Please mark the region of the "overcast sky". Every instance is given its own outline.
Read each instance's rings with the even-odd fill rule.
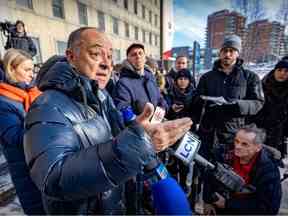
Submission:
[[[207,16],[217,11],[225,9],[230,9],[230,0],[174,0],[174,22],[175,30],[173,43],[173,47],[178,46],[192,46],[193,41],[197,40],[201,45],[202,49],[205,44],[205,30],[207,22]],[[282,0],[264,0],[264,5],[268,19],[275,20],[275,14],[281,4]]]

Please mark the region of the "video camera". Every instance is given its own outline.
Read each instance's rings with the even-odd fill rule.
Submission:
[[[8,21],[4,21],[6,22],[0,22],[0,31],[3,32],[4,36],[6,36],[6,37],[10,35],[16,28],[16,25]]]

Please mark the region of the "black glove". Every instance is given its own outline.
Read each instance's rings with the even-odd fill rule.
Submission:
[[[144,130],[145,129],[134,121],[132,124],[119,134],[116,138],[116,145],[114,145],[114,151],[117,155],[120,161],[128,171],[136,173],[140,172],[143,167],[156,158],[156,153],[150,141],[148,136]]]
[[[219,119],[223,119],[223,120],[227,118],[236,117],[239,113],[239,107],[237,103],[228,103],[220,105],[215,104],[211,104],[207,105],[206,112],[206,113],[212,117]]]

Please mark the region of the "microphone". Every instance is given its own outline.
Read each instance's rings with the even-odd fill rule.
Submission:
[[[155,213],[160,215],[164,214],[171,215],[192,215],[191,209],[185,193],[181,187],[176,180],[171,177],[164,164],[160,161],[155,154],[155,160],[150,161],[144,168],[144,184],[150,186],[152,191],[153,205],[155,209]],[[121,110],[125,124],[129,124],[129,122],[135,120],[136,116],[133,112],[131,107],[128,107]],[[162,111],[157,107],[152,118],[151,122],[154,123],[159,122],[163,115]]]

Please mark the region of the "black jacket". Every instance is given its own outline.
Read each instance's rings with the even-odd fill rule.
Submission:
[[[226,200],[225,209],[219,210],[219,214],[225,214],[232,215],[236,214],[245,215],[250,215],[254,214],[263,215],[276,215],[280,207],[281,202],[282,192],[280,180],[280,173],[278,167],[278,161],[274,160],[274,159],[270,152],[265,149],[262,149],[257,157],[256,161],[251,171],[250,176],[251,181],[250,184],[256,188],[255,192],[249,195],[243,196],[232,196],[230,199]],[[203,200],[208,203],[211,201],[209,199],[213,191],[217,191],[217,186],[213,184],[213,177],[210,177],[205,187],[204,195]]]
[[[13,48],[16,49],[20,49],[25,51],[31,55],[32,57],[36,55],[37,54],[37,50],[35,45],[31,37],[27,36],[26,31],[23,36],[19,36],[14,30],[8,38],[5,47],[5,49]]]
[[[272,146],[276,148],[281,152],[283,157],[287,150],[284,144],[284,137],[288,137],[288,130],[287,126],[288,120],[288,82],[277,82],[274,77],[274,69],[264,77],[262,82],[265,99],[265,102],[263,107],[252,120],[257,124],[257,126],[266,129],[266,140],[265,144]]]
[[[25,120],[26,126],[26,131],[24,139],[24,147],[26,159],[29,166],[32,178],[42,193],[45,207],[48,214],[124,214],[123,183],[140,171],[143,164],[138,159],[141,155],[145,155],[147,151],[144,141],[144,131],[142,127],[135,123],[125,130],[120,132],[122,125],[117,112],[110,97],[105,92],[98,90],[94,82],[80,75],[65,61],[60,61],[51,67],[47,73],[43,73],[42,81],[38,85],[43,94],[33,104]],[[136,145],[137,151],[132,154],[129,145]],[[128,159],[132,159],[131,163],[127,163]],[[140,159],[145,161],[145,157]]]
[[[243,61],[242,60],[238,60],[232,72],[227,76],[222,70],[221,72],[220,61],[216,61],[214,64],[213,70],[206,73],[201,77],[193,100],[192,113],[195,113],[193,119],[197,119],[195,116],[197,114],[198,120],[202,110],[203,102],[200,98],[200,95],[211,96],[217,97],[222,96],[228,101],[233,101],[235,104],[231,106],[231,110],[225,109],[225,107],[220,107],[213,112],[209,113],[209,109],[204,115],[200,127],[201,138],[204,139],[202,147],[210,150],[213,143],[232,144],[235,134],[240,127],[245,125],[246,121],[246,117],[254,115],[262,108],[264,101],[263,93],[261,83],[259,77],[254,73],[248,70],[244,69],[242,65]],[[214,133],[216,133],[216,141],[214,138]]]

